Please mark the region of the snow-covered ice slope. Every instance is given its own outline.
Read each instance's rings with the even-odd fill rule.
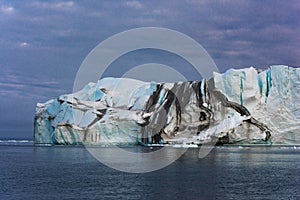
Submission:
[[[245,143],[300,144],[300,69],[280,65],[272,66],[261,72],[252,67],[238,70],[231,69],[223,74],[217,73],[209,80],[172,83],[164,83],[144,82],[132,79],[118,78],[104,78],[95,83],[89,83],[82,90],[72,94],[62,95],[56,99],[50,100],[44,104],[38,103],[37,106],[34,126],[35,143],[64,144],[117,144],[190,143],[196,143],[215,142],[219,144],[228,143]]]

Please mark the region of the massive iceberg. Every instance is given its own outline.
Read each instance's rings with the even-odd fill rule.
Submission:
[[[49,100],[45,103],[38,103],[34,123],[34,139],[36,144],[98,144],[102,145],[113,144],[141,144],[145,145],[162,144],[201,144],[205,143],[226,144],[300,144],[300,69],[276,64],[263,71],[252,67],[243,69],[231,69],[222,74],[214,73],[212,78],[208,80],[171,83],[142,82],[137,80],[122,78],[104,78],[95,83],[89,83],[81,90],[72,94],[62,95],[56,99]]]

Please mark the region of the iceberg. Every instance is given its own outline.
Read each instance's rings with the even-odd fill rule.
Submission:
[[[300,69],[281,65],[274,65],[265,70],[256,69],[252,67],[243,69],[231,69],[223,73],[214,73],[212,78],[208,80],[167,83],[144,82],[138,80],[123,78],[104,78],[95,83],[89,83],[81,90],[75,93],[62,95],[46,102],[37,104],[34,122],[34,143],[39,144],[50,144],[73,145],[79,144],[98,145],[132,145],[137,144],[148,145],[193,144],[215,143],[220,145],[225,144],[300,144]]]

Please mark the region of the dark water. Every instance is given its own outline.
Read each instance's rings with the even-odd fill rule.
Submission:
[[[38,147],[20,145],[16,146],[8,145],[1,145],[0,150],[0,199],[300,199],[300,148],[261,147],[245,148],[231,147],[215,148],[205,159],[198,159],[198,149],[189,149],[182,157],[166,168],[154,172],[143,174],[132,174],[116,171],[105,166],[92,157],[84,147]]]

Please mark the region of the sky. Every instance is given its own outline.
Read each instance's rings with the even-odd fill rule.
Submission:
[[[218,1],[202,0],[185,0],[163,1],[159,0],[137,1],[99,1],[93,0],[71,1],[64,1],[0,0],[0,138],[33,138],[33,125],[35,109],[37,102],[44,102],[63,94],[72,92],[75,76],[81,64],[90,51],[102,41],[113,35],[133,28],[146,27],[160,27],[167,28],[181,32],[192,38],[202,45],[213,59],[221,72],[233,67],[240,68],[252,66],[264,69],[270,65],[281,64],[292,66],[300,66],[300,0],[285,0],[222,0]],[[154,60],[166,65],[185,65],[185,63],[174,55],[170,55],[166,52],[152,50],[146,51],[141,50],[127,55],[113,63],[112,70],[106,72],[106,76],[119,76],[124,66],[148,63]],[[187,71],[187,77],[192,80],[197,79],[192,72]]]

